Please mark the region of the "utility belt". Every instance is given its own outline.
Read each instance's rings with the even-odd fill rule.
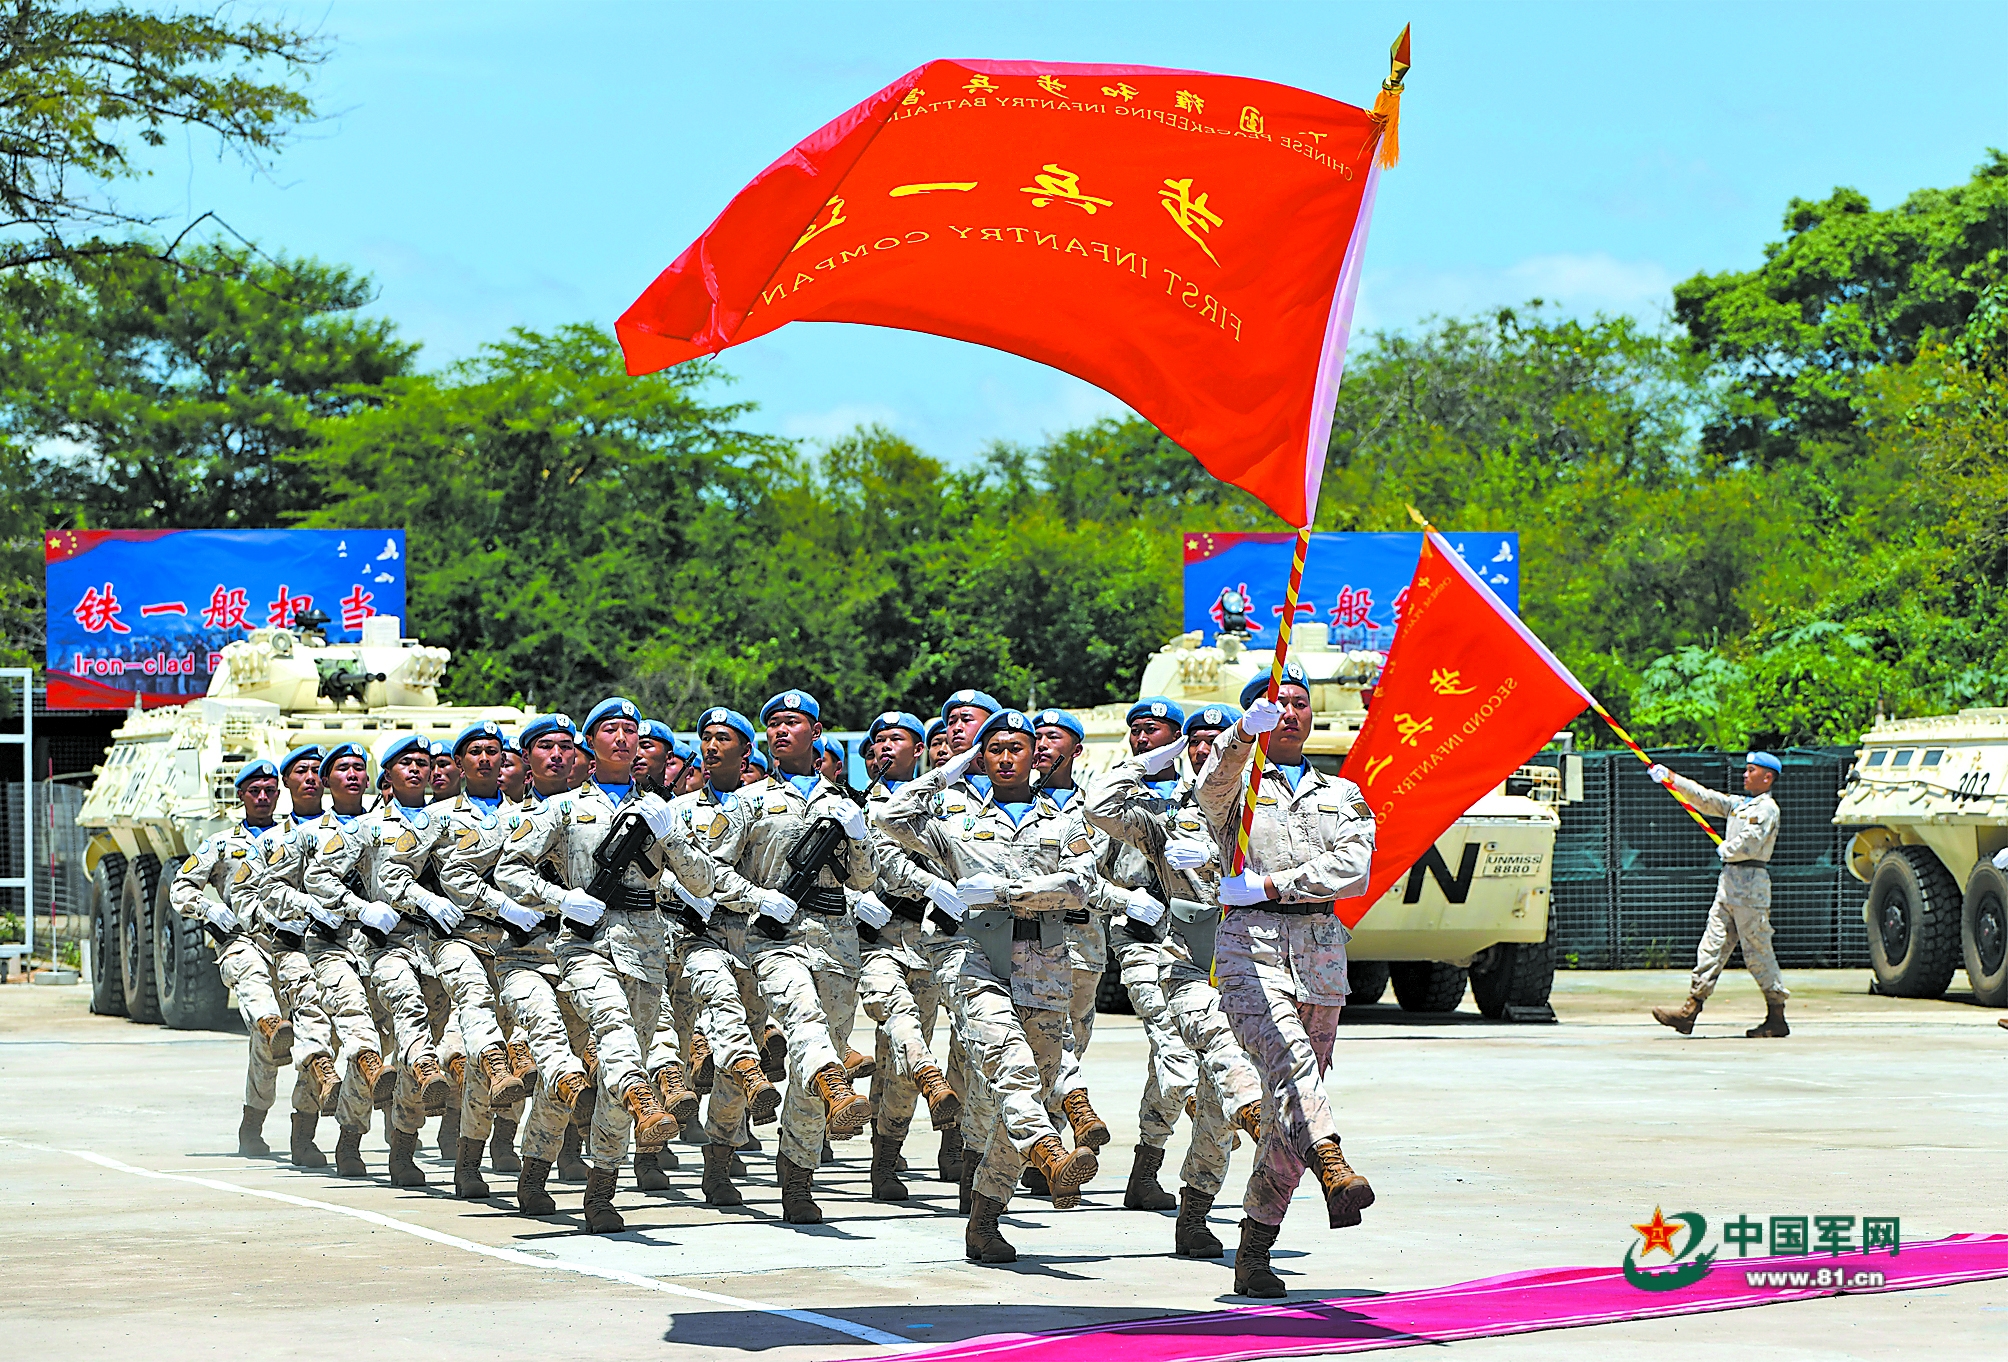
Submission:
[[[1039,941],[1042,935],[1040,922],[1035,918],[1013,917],[1011,924],[1011,937],[1013,941]]]
[[[804,897],[798,906],[802,910],[825,916],[840,916],[848,911],[848,902],[842,888],[815,886]]]
[[[1260,904],[1246,905],[1229,910],[1264,912],[1285,916],[1307,916],[1332,915],[1335,909],[1335,901],[1289,903],[1266,901]]]
[[[607,909],[633,913],[654,913],[659,905],[654,890],[646,886],[636,886],[623,883],[616,887],[607,900]]]
[[[890,911],[893,917],[919,925],[924,921],[929,904],[925,899],[905,898],[882,893],[878,896]]]
[[[1089,924],[1091,918],[1091,911],[1085,908],[1064,910],[1061,915],[1063,921],[1068,924],[1077,926]]]

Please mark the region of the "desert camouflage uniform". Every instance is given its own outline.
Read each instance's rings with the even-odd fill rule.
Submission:
[[[925,892],[938,879],[916,864],[904,850],[879,834],[875,840],[878,863],[877,894],[894,915],[873,941],[861,940],[862,962],[858,990],[867,1014],[878,1026],[872,1095],[875,1127],[879,1136],[903,1141],[910,1129],[919,1091],[912,1075],[933,1062],[931,1046],[943,994],[925,944],[930,938],[923,928],[929,904]],[[866,809],[876,823],[894,792],[882,781],[873,784],[866,796]]]
[[[800,1168],[817,1169],[826,1132],[825,1107],[811,1086],[811,1078],[829,1064],[841,1064],[855,1006],[858,957],[855,928],[842,889],[870,890],[876,875],[873,847],[869,839],[847,839],[841,855],[842,876],[825,867],[809,900],[775,939],[753,921],[743,935],[743,952],[787,1041],[790,1080],[782,1108],[779,1153]],[[838,817],[853,807],[849,796],[818,775],[807,795],[786,779],[760,781],[740,788],[699,837],[717,866],[717,902],[745,909],[753,907],[755,889],[778,889],[790,875],[787,853],[820,816]],[[826,997],[837,1002],[848,996],[851,1013],[837,1019],[826,1010]],[[808,906],[820,900],[836,908],[827,913]],[[826,986],[818,974],[839,976]]]
[[[275,1103],[278,1065],[256,1023],[262,1018],[287,1017],[295,1028],[292,1061],[299,1075],[314,1055],[329,1054],[330,1027],[304,956],[274,940],[264,909],[267,841],[276,842],[289,835],[283,823],[256,830],[240,821],[204,840],[179,868],[168,890],[172,908],[198,930],[206,930],[204,886],[212,887],[239,923],[216,953],[219,973],[225,986],[235,991],[249,1041],[244,1106],[263,1112]],[[295,1079],[291,1104],[296,1112],[318,1112],[308,1083]]]
[[[1739,942],[1747,968],[1768,1001],[1781,1004],[1790,999],[1773,948],[1769,913],[1771,894],[1768,867],[1779,834],[1781,811],[1769,791],[1756,796],[1732,796],[1716,792],[1686,777],[1675,775],[1672,783],[1705,814],[1728,819],[1717,853],[1722,865],[1708,923],[1697,950],[1697,962],[1691,978],[1691,992],[1696,999],[1708,999]]]
[[[1008,1204],[1032,1145],[1055,1132],[1048,1108],[1064,1051],[1074,973],[1066,947],[1064,914],[1086,908],[1095,880],[1091,839],[1078,811],[1061,810],[1051,799],[1038,800],[1017,826],[1003,810],[962,785],[946,789],[939,768],[906,785],[880,807],[880,827],[897,845],[958,880],[982,872],[1009,880],[996,905],[971,911],[961,931],[936,948],[936,968],[972,1070],[962,1118],[966,1159],[984,1151],[972,1188],[980,1195]],[[1009,929],[1009,980],[971,933]]]
[[[1272,878],[1283,905],[1312,905],[1310,913],[1292,915],[1261,906],[1231,909],[1217,932],[1215,960],[1222,1004],[1236,1036],[1262,1075],[1265,1103],[1263,1132],[1243,1204],[1247,1217],[1264,1225],[1280,1225],[1313,1145],[1338,1134],[1323,1084],[1347,987],[1345,946],[1349,933],[1330,908],[1335,900],[1362,895],[1369,879],[1375,827],[1369,808],[1354,783],[1307,767],[1294,791],[1280,772],[1266,771],[1249,838],[1246,870]],[[1199,784],[1197,799],[1216,844],[1224,849],[1235,845],[1245,793],[1244,772],[1255,745],[1236,724],[1223,733]]]
[[[1162,926],[1160,983],[1169,1020],[1197,1062],[1199,1079],[1193,1137],[1179,1178],[1210,1198],[1219,1192],[1235,1142],[1234,1114],[1263,1098],[1260,1076],[1235,1038],[1207,969],[1200,968],[1167,917]],[[1140,758],[1117,763],[1092,788],[1086,817],[1149,860],[1159,898],[1195,902],[1217,909],[1218,863],[1191,872],[1174,869],[1162,857],[1170,838],[1180,836],[1210,844],[1196,804],[1196,782],[1186,776],[1162,785],[1146,782]]]

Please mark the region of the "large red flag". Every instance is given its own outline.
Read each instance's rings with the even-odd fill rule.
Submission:
[[[1126,402],[1224,479],[1252,492],[1292,526],[1311,523],[1374,191],[1380,124],[1368,111],[1287,86],[1236,77],[1144,67],[939,60],[910,73],[812,134],[758,175],[618,320],[629,372],[650,372],[730,347],[799,320],[863,323],[929,332],[1013,352],[1075,374]],[[1396,64],[1406,71],[1406,34]]]
[[[1343,774],[1360,786],[1378,821],[1371,881],[1365,896],[1341,902],[1341,916],[1352,926],[1470,806],[1538,751],[1593,700],[1578,680],[1434,531],[1429,531],[1400,615],[1398,632],[1372,699],[1370,712],[1348,756]]]

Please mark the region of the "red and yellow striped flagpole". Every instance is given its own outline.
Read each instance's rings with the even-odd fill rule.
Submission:
[[[1649,756],[1622,726],[1614,719],[1600,702],[1591,696],[1589,705],[1628,749],[1649,767],[1654,764]],[[1710,824],[1698,808],[1678,790],[1670,778],[1661,785],[1690,815],[1716,844],[1720,844],[1723,838]]]
[[[1266,696],[1271,701],[1276,699],[1285,666],[1304,572],[1311,531],[1307,526],[1298,530]],[[1250,766],[1249,777],[1230,874],[1239,875],[1244,870],[1251,830],[1272,730],[1259,736]]]

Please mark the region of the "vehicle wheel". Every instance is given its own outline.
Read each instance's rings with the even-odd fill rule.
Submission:
[[[1550,943],[1543,941],[1498,943],[1475,958],[1469,970],[1472,995],[1481,1014],[1492,1019],[1502,1019],[1508,1006],[1538,1008],[1548,1004],[1554,977],[1554,961]]]
[[[1929,847],[1905,845],[1891,850],[1880,859],[1868,892],[1871,911],[1868,937],[1877,990],[1890,997],[1937,997],[1943,994],[1960,960],[1961,895],[1951,876]]]
[[[1349,992],[1346,1006],[1352,1007],[1373,1005],[1381,1000],[1388,986],[1390,975],[1389,963],[1382,961],[1347,961]]]
[[[1119,967],[1112,952],[1097,989],[1096,1010],[1100,1013],[1128,1015],[1135,1011],[1126,989],[1122,984]]]
[[[158,1025],[160,1017],[152,957],[153,947],[152,903],[160,868],[157,858],[148,853],[132,860],[122,887],[118,937],[118,958],[127,1016],[136,1022]]]
[[[122,854],[108,853],[100,859],[91,876],[91,904],[90,915],[92,979],[91,1011],[97,1015],[122,1016],[126,1010],[120,955],[119,921],[126,862]]]
[[[169,879],[161,876],[154,903],[153,959],[159,1010],[164,1024],[173,1029],[227,1029],[228,994],[218,972],[215,953],[204,930],[175,912],[169,901]]]
[[[1977,1002],[1990,1007],[2008,1006],[2008,875],[1984,860],[1971,874],[1964,895],[1961,934],[1964,963]]]
[[[1390,965],[1390,978],[1397,1001],[1404,1011],[1424,1013],[1445,1013],[1455,1011],[1463,999],[1466,990],[1468,972],[1465,968],[1436,962],[1397,962]]]

